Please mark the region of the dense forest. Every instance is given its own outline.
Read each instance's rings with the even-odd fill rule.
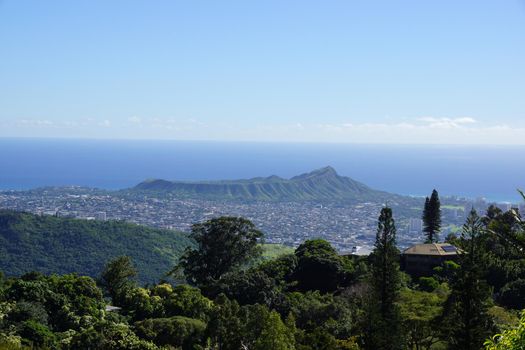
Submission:
[[[523,349],[525,336],[525,317],[520,319],[520,310],[525,308],[525,225],[517,211],[502,212],[494,207],[479,215],[472,210],[459,236],[448,235],[445,240],[460,249],[457,261],[447,261],[434,269],[430,276],[413,277],[400,270],[400,253],[396,245],[396,227],[393,210],[385,206],[378,217],[375,250],[367,257],[340,256],[327,241],[316,239],[306,241],[291,253],[265,261],[261,260],[263,234],[247,219],[232,217],[222,217],[193,225],[189,244],[177,263],[165,271],[170,277],[145,286],[137,281],[137,260],[129,256],[119,256],[108,260],[96,279],[75,274],[45,275],[37,272],[0,279],[0,349],[142,349],[293,350],[462,349]],[[439,241],[439,199],[436,192],[425,204],[425,230],[429,242]]]
[[[9,276],[18,276],[32,270],[47,274],[53,273],[60,274],[74,273],[94,277],[100,274],[107,260],[122,255],[131,256],[139,272],[138,283],[154,283],[164,276],[166,272],[171,269],[185,249],[192,243],[187,234],[171,230],[161,230],[119,221],[95,221],[64,218],[52,216],[40,216],[7,210],[0,210],[0,271]]]

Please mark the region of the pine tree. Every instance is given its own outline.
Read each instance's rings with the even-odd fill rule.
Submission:
[[[451,282],[451,294],[447,303],[448,313],[447,317],[450,322],[445,322],[450,328],[445,330],[450,338],[449,348],[455,350],[477,350],[481,348],[484,342],[492,332],[492,319],[488,313],[489,301],[491,294],[489,287],[484,279],[485,273],[484,262],[487,260],[483,242],[484,236],[484,227],[482,221],[474,210],[472,210],[463,229],[460,242],[463,251],[459,257],[460,267]]]
[[[403,336],[402,332],[400,311],[395,303],[400,291],[399,252],[396,246],[396,230],[391,208],[386,207],[382,209],[378,222],[378,227],[376,238],[375,247],[371,255],[371,274],[370,278],[371,296],[368,307],[367,314],[367,330],[365,336],[365,349],[386,350],[395,350],[403,348]]]
[[[438,193],[434,188],[430,198],[428,197],[426,198],[424,207],[423,216],[423,230],[427,236],[426,243],[433,243],[438,242],[438,234],[441,228],[441,216],[440,201]]]

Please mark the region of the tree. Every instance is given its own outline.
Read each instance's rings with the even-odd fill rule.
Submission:
[[[23,338],[31,340],[31,345],[40,348],[54,348],[56,340],[56,336],[47,326],[42,324],[37,321],[33,320],[28,320],[23,322],[20,330],[20,334]]]
[[[307,240],[296,249],[295,254],[297,258],[297,266],[293,274],[293,279],[297,281],[297,288],[301,291],[318,290],[324,293],[334,291],[348,280],[354,268],[349,264],[345,265],[342,257],[338,255],[337,251],[327,241],[320,239]]]
[[[241,348],[243,327],[239,314],[240,314],[240,305],[235,301],[230,301],[223,293],[217,297],[214,303],[214,309],[207,327],[207,332],[215,349],[224,350],[237,350]]]
[[[153,342],[157,345],[163,346],[167,345],[186,350],[193,350],[197,344],[204,345],[205,341],[205,333],[206,325],[203,321],[181,316],[176,316],[168,318],[164,318],[148,319],[135,323],[135,327],[137,335],[142,338]]]
[[[439,340],[439,330],[435,326],[437,318],[441,315],[443,302],[446,297],[437,293],[426,292],[407,289],[401,293],[399,303],[403,319],[403,324],[407,337],[407,348],[416,350],[431,349]]]
[[[525,256],[525,213],[520,213],[514,209],[506,213],[512,216],[512,220],[509,220],[508,215],[504,223],[501,223],[501,220],[493,220],[489,224],[489,230],[500,237],[508,245],[513,247],[520,252],[521,256]],[[523,191],[519,191],[519,192],[525,201],[525,194]],[[495,221],[497,225],[493,226]]]
[[[441,215],[440,202],[438,192],[434,189],[432,193],[430,198],[427,197],[425,203],[423,213],[423,231],[427,234],[427,243],[433,243],[438,242],[438,234],[441,228]]]
[[[248,270],[237,271],[226,274],[222,280],[220,285],[217,285],[217,291],[213,294],[217,294],[223,293],[230,298],[235,299],[240,305],[255,304],[263,304],[269,307],[275,308],[275,304],[280,302],[281,297],[281,289],[276,283],[274,276],[270,276],[258,268],[252,268]]]
[[[90,350],[94,349],[107,350],[161,350],[155,344],[141,339],[130,329],[129,325],[121,323],[101,322],[100,323],[81,332],[75,334],[72,338],[68,348],[78,350]]]
[[[501,305],[507,308],[520,309],[520,310],[525,308],[525,279],[517,279],[506,284],[501,290],[499,294],[498,301]]]
[[[476,212],[472,210],[463,228],[460,241],[462,252],[459,256],[459,268],[456,274],[452,279],[451,284],[452,291],[445,308],[449,322],[445,322],[449,328],[445,328],[445,333],[449,338],[449,348],[456,350],[477,350],[481,348],[485,339],[490,335],[493,326],[491,317],[488,312],[489,302],[491,295],[489,287],[484,279],[486,254],[483,248],[484,230],[483,224]]]
[[[250,308],[256,310],[256,312],[252,311],[252,315],[248,314],[249,323],[245,333],[249,337],[242,343],[246,345],[253,342],[253,347],[248,347],[257,350],[275,349],[276,350],[295,350],[295,340],[293,332],[281,319],[280,315],[274,311],[270,311],[264,306],[257,305]],[[257,334],[253,334],[255,330]],[[253,337],[256,339],[248,339]]]
[[[396,230],[391,208],[386,207],[381,210],[378,222],[378,227],[376,236],[375,247],[371,255],[371,274],[370,278],[371,296],[367,311],[367,321],[365,339],[365,349],[388,350],[403,349],[403,336],[402,332],[400,311],[396,303],[400,290],[400,286],[401,278],[399,270],[399,252],[396,246]]]
[[[118,306],[122,304],[125,292],[132,288],[135,284],[133,279],[137,274],[137,272],[133,265],[131,258],[128,256],[120,256],[109,262],[105,267],[101,275],[100,283],[107,291],[111,297],[114,304]]]
[[[249,263],[252,260],[260,256],[262,252],[258,243],[263,237],[262,232],[256,229],[255,225],[247,219],[235,217],[220,217],[201,223],[192,225],[191,237],[197,244],[197,248],[188,248],[181,258],[178,266],[184,273],[188,281],[192,284],[202,287],[210,286],[216,283],[227,273]]]
[[[509,329],[500,334],[495,335],[484,343],[485,347],[485,350],[523,350],[525,342],[525,312],[523,312],[521,319],[518,326],[512,329]]]
[[[294,317],[296,326],[305,331],[310,333],[318,329],[335,336],[339,339],[345,339],[351,336],[354,329],[356,316],[353,312],[352,305],[355,299],[347,296],[335,296],[329,293],[323,295],[317,291],[304,293],[294,292],[287,295],[289,307],[285,312],[290,312]]]
[[[295,346],[294,345],[295,341],[293,333],[286,326],[282,321],[278,313],[273,310],[269,315],[258,338],[255,343],[254,350],[261,350],[271,349],[278,350],[294,350]]]

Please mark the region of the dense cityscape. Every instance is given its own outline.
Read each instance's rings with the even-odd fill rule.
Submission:
[[[365,255],[372,245],[376,234],[377,217],[383,205],[379,203],[366,202],[362,203],[350,203],[328,202],[323,203],[303,202],[277,202],[261,201],[251,202],[202,200],[194,199],[160,198],[132,195],[121,192],[110,192],[78,187],[65,187],[63,188],[48,188],[25,191],[8,191],[0,192],[0,208],[11,209],[43,215],[52,215],[93,220],[120,220],[153,227],[173,229],[189,233],[192,224],[223,215],[232,216],[243,216],[253,221],[264,233],[267,243],[277,243],[295,247],[308,238],[319,237],[329,240],[340,253],[352,252]],[[421,215],[422,199],[406,197],[407,202],[389,203],[395,210],[398,232],[398,245],[403,248],[423,240]],[[442,237],[451,232],[455,232],[464,222],[465,211],[474,208],[483,214],[489,204],[482,198],[472,201],[454,198],[445,198],[442,210],[444,226]],[[502,203],[498,205],[504,212],[511,208],[510,203]],[[519,208],[522,213],[525,209],[522,203]]]

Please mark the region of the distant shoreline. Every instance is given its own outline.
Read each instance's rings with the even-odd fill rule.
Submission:
[[[350,177],[375,189],[403,195],[427,196],[435,187],[442,196],[453,195],[470,198],[485,197],[490,201],[518,203],[522,200],[516,189],[525,187],[525,163],[517,161],[525,155],[525,146],[493,146],[329,144],[189,141],[103,140],[67,139],[0,138],[0,163],[2,167],[0,174],[0,190],[25,190],[48,186],[80,186],[114,190],[132,187],[148,178],[189,181],[212,180],[225,180],[275,175],[285,178],[327,165],[333,166],[341,175]]]

